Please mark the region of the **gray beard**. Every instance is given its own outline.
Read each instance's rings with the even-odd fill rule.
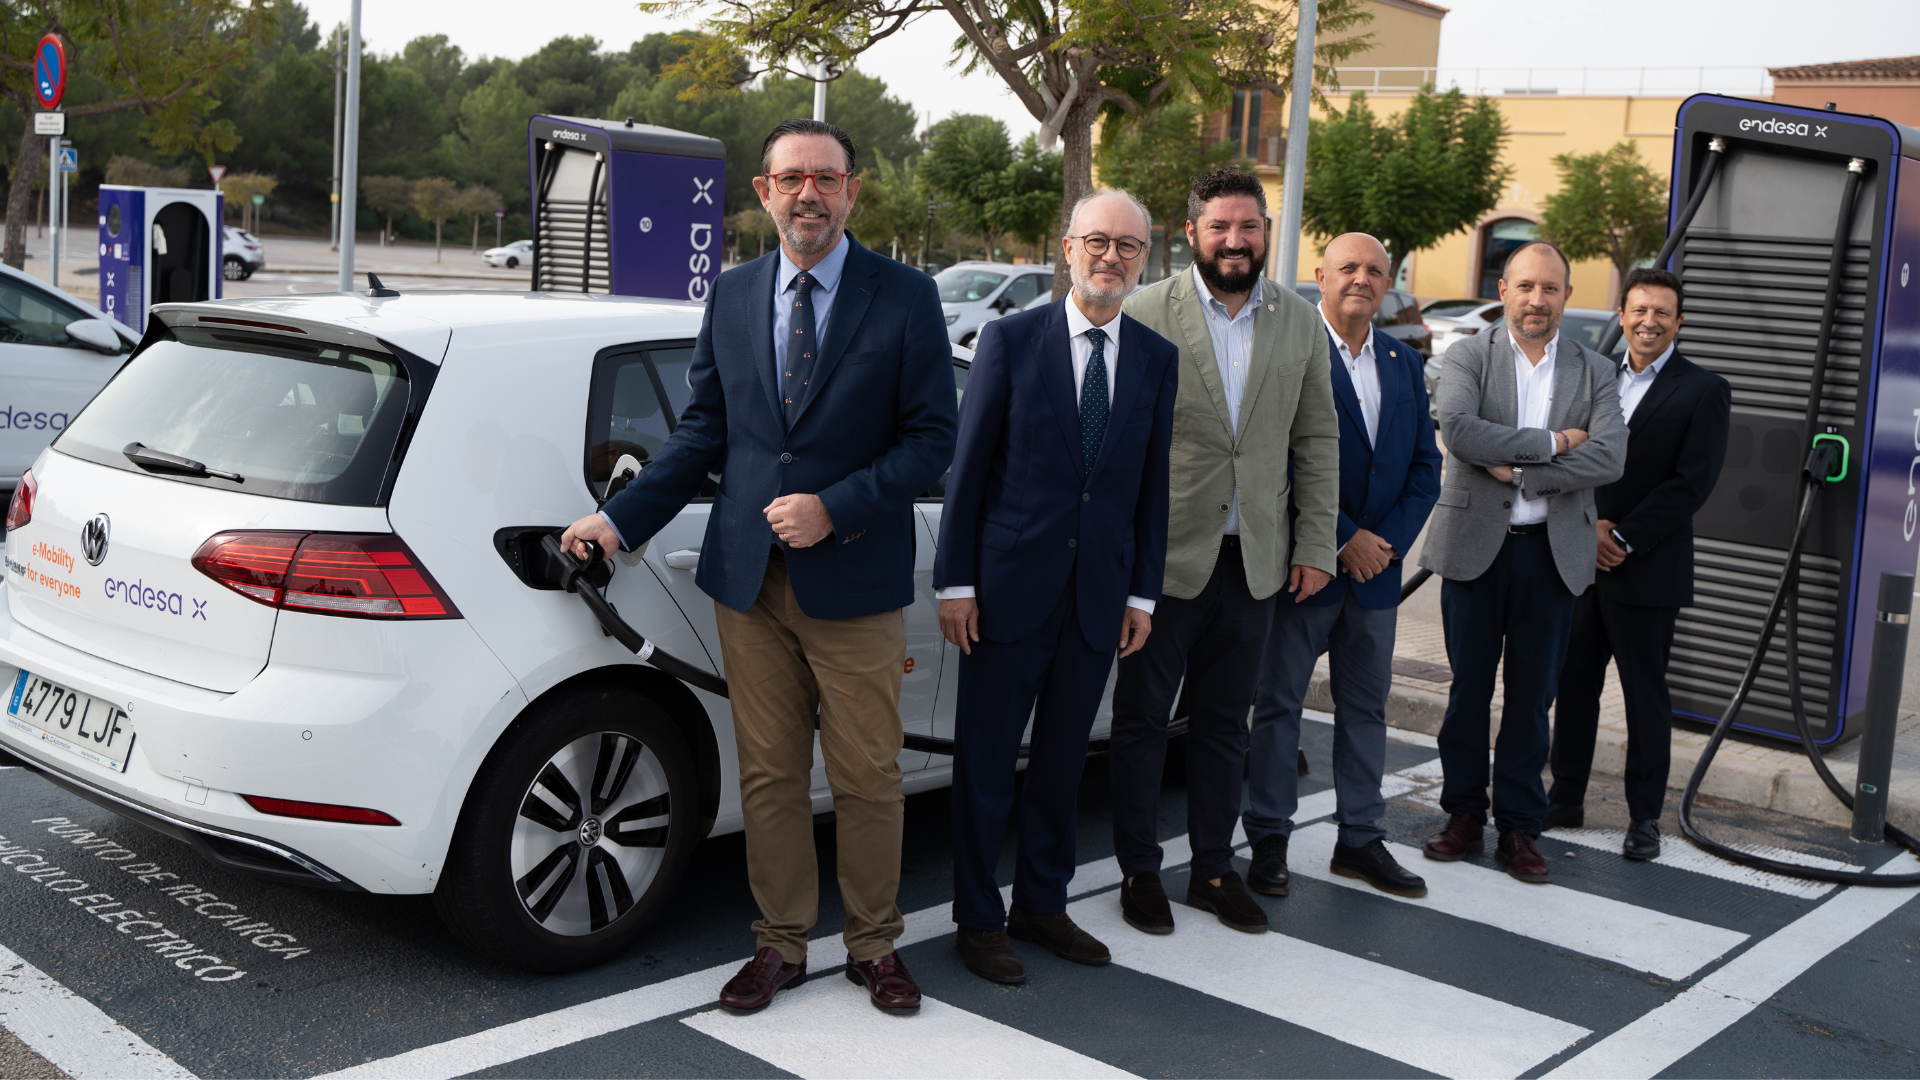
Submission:
[[[1131,286],[1124,284],[1113,290],[1103,290],[1092,284],[1090,276],[1084,274],[1078,265],[1070,264],[1069,269],[1074,293],[1085,302],[1096,304],[1108,304],[1123,300],[1130,294]]]
[[[829,215],[829,226],[818,239],[806,239],[797,231],[792,213],[776,216],[776,226],[784,244],[791,252],[804,256],[822,255],[830,251],[838,244],[844,224],[844,218],[836,219]],[[825,207],[814,204],[803,204],[794,208],[795,210],[824,211]]]

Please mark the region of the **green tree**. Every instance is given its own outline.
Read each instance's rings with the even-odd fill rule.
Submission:
[[[1307,154],[1307,173],[1303,190],[1303,226],[1328,238],[1351,231],[1367,232],[1382,241],[1391,257],[1390,280],[1396,277],[1405,257],[1471,225],[1496,205],[1513,169],[1499,162],[1505,137],[1499,108],[1487,97],[1468,98],[1457,88],[1439,94],[1429,85],[1422,88],[1398,117],[1384,124],[1377,122],[1363,94],[1355,92],[1346,111],[1312,124]]]
[[[1134,116],[1169,99],[1222,105],[1235,87],[1266,89],[1282,95],[1289,90],[1299,0],[1252,3],[1238,0],[938,0],[836,0],[643,0],[642,11],[672,14],[703,13],[704,42],[664,69],[692,81],[688,93],[721,92],[739,84],[736,57],[748,54],[760,63],[746,78],[771,70],[810,79],[816,62],[825,62],[828,78],[842,78],[858,55],[936,7],[952,18],[961,34],[952,60],[968,71],[987,70],[999,77],[1041,126],[1040,147],[1050,150],[1056,138],[1063,142],[1063,202],[1067,207],[1091,189],[1093,124],[1103,109]],[[1370,46],[1370,37],[1348,33],[1372,17],[1357,0],[1316,0],[1320,37],[1316,44],[1316,85],[1338,85],[1331,66]],[[1065,293],[1068,280],[1063,264],[1056,275],[1056,296]]]
[[[861,170],[862,186],[849,226],[863,243],[873,249],[907,253],[909,262],[925,262],[924,238],[928,220],[928,206],[934,197],[919,158],[909,158],[897,164],[885,157],[879,157]],[[921,251],[919,259],[910,257],[915,250]]]
[[[1176,103],[1151,111],[1131,124],[1109,124],[1101,147],[1100,166],[1102,181],[1130,192],[1142,201],[1164,232],[1160,246],[1163,279],[1172,275],[1172,244],[1187,218],[1189,192],[1195,177],[1240,160],[1236,147],[1232,142],[1207,140],[1199,110],[1189,105]]]
[[[827,119],[852,137],[860,157],[868,162],[884,157],[899,161],[920,151],[913,106],[888,94],[884,81],[853,69],[834,82],[828,90]],[[813,81],[772,74],[744,95],[756,159],[766,131],[788,118],[812,116],[814,89]]]
[[[1060,152],[1040,149],[1036,135],[1028,135],[1014,152],[1012,160],[993,182],[993,196],[986,205],[987,216],[1001,233],[1028,243],[1036,261],[1049,262],[1048,241],[1061,218],[1063,181],[1063,156]]]
[[[735,259],[746,257],[739,249],[749,237],[756,240],[758,248],[755,257],[765,254],[767,249],[766,241],[769,236],[777,236],[777,226],[770,214],[760,207],[752,207],[739,210],[727,216],[724,222],[725,228],[734,233],[736,240]]]
[[[97,80],[107,92],[100,99],[63,106],[71,119],[135,109],[143,116],[139,136],[164,156],[193,154],[210,164],[216,151],[231,150],[240,139],[230,120],[209,118],[218,105],[215,84],[276,32],[272,8],[239,0],[38,0],[32,3],[0,3],[0,98],[14,106],[24,125],[10,174],[4,253],[0,257],[16,269],[24,264],[26,223],[37,159],[47,157],[45,137],[33,135],[35,44],[44,33],[59,33],[67,44],[69,65]]]
[[[420,217],[433,223],[435,230],[436,262],[441,261],[443,224],[446,220],[460,214],[463,208],[460,189],[452,180],[442,177],[429,177],[413,182],[413,209]]]
[[[458,216],[469,218],[472,224],[472,254],[480,251],[480,227],[483,220],[490,218],[501,204],[500,196],[490,188],[476,184],[463,189],[457,198]]]
[[[242,220],[242,227],[257,232],[259,228],[253,197],[257,195],[263,197],[271,195],[278,186],[278,180],[270,175],[259,173],[230,173],[223,177],[219,186],[228,207],[238,207]]]
[[[1668,183],[1641,159],[1633,142],[1622,141],[1604,152],[1558,155],[1553,159],[1562,187],[1543,201],[1540,235],[1560,247],[1570,260],[1605,258],[1610,260],[1621,282],[1636,264],[1656,254],[1664,241],[1668,214]]]
[[[157,164],[127,155],[114,155],[108,164],[105,175],[107,183],[119,185],[161,187],[184,187],[187,182],[187,170],[182,167]]]
[[[474,182],[484,183],[505,195],[508,201],[525,206],[529,197],[527,166],[527,120],[537,111],[533,100],[508,71],[498,69],[488,81],[465,96],[460,103],[453,131],[441,136],[440,159],[446,170]]]
[[[1003,121],[980,114],[956,114],[933,125],[928,134],[927,150],[919,163],[930,187],[949,208],[953,228],[981,238],[985,259],[992,260],[1000,222],[988,209],[1000,192],[1000,180],[1013,161],[1013,150]]]
[[[399,176],[377,175],[363,177],[360,181],[362,204],[369,210],[386,218],[386,227],[382,234],[382,244],[393,234],[393,220],[395,216],[413,212],[413,181]]]

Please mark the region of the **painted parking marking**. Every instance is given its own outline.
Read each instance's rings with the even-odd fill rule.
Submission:
[[[1492,927],[1670,979],[1683,979],[1747,941],[1750,935],[1558,885],[1522,883],[1502,871],[1463,861],[1446,863],[1423,859],[1418,850],[1389,842],[1388,849],[1402,865],[1417,865],[1428,884],[1429,895],[1418,899],[1393,896],[1354,879],[1333,875],[1328,867],[1338,834],[1334,825],[1323,823],[1295,831],[1289,851],[1299,855],[1293,873]]]
[[[25,1044],[75,1080],[102,1078],[153,1078],[157,1080],[192,1080],[194,1075],[86,999],[82,998],[6,947],[0,945],[0,1022]]]
[[[1655,864],[1687,870],[1706,876],[1804,899],[1816,899],[1836,889],[1833,883],[1812,881],[1742,866],[1714,856],[1687,842],[1664,843]],[[1541,840],[1561,841],[1595,849],[1616,852],[1620,851],[1625,838],[1625,832],[1614,830],[1561,828],[1544,833]],[[1740,844],[1735,846],[1749,854],[1821,868],[1854,871],[1863,870],[1862,866],[1765,845]]]
[[[1326,948],[1279,932],[1253,936],[1235,931],[1189,907],[1173,938],[1129,932],[1112,897],[1100,896],[1068,906],[1075,923],[1110,946],[1114,963],[1256,1011],[1427,1071],[1453,1077],[1515,1077],[1591,1034],[1590,1030],[1387,965]]]
[[[926,996],[918,1014],[909,1019],[882,1014],[836,972],[782,993],[776,1007],[750,1017],[735,1017],[715,1008],[683,1019],[681,1023],[802,1078],[872,1077],[915,1078],[977,1077],[1014,1079],[1038,1076],[1068,1078],[1129,1077],[1133,1074],[1007,1025]]]
[[[1636,1019],[1546,1075],[1551,1078],[1650,1078],[1659,1074],[1750,1013],[1813,966],[1920,895],[1915,889],[1853,886],[1753,946],[1748,951],[1666,1003]],[[1911,873],[1920,869],[1920,859],[1904,853],[1877,869],[1880,874]]]

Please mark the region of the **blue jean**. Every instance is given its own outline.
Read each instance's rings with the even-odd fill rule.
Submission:
[[[1290,836],[1298,803],[1297,757],[1303,704],[1318,655],[1328,652],[1335,721],[1333,769],[1340,843],[1357,848],[1386,835],[1378,824],[1386,808],[1380,791],[1386,752],[1386,710],[1398,613],[1398,608],[1367,608],[1348,592],[1339,603],[1318,606],[1296,603],[1283,591],[1276,606],[1253,715],[1249,760],[1249,806],[1243,818],[1248,839],[1256,843],[1270,835]]]
[[[1453,676],[1438,747],[1443,769],[1442,810],[1485,818],[1490,807],[1499,830],[1520,829],[1537,836],[1548,804],[1542,776],[1549,754],[1549,714],[1568,647],[1576,599],[1559,574],[1546,533],[1508,535],[1492,566],[1475,580],[1443,582],[1441,602],[1445,637]],[[1491,699],[1504,651],[1504,718],[1494,749],[1490,802],[1488,751]]]

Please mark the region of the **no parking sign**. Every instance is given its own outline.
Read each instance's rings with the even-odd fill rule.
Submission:
[[[36,97],[43,108],[50,111],[58,108],[62,100],[67,81],[67,61],[63,43],[58,35],[49,33],[41,38],[36,49],[34,86]]]

